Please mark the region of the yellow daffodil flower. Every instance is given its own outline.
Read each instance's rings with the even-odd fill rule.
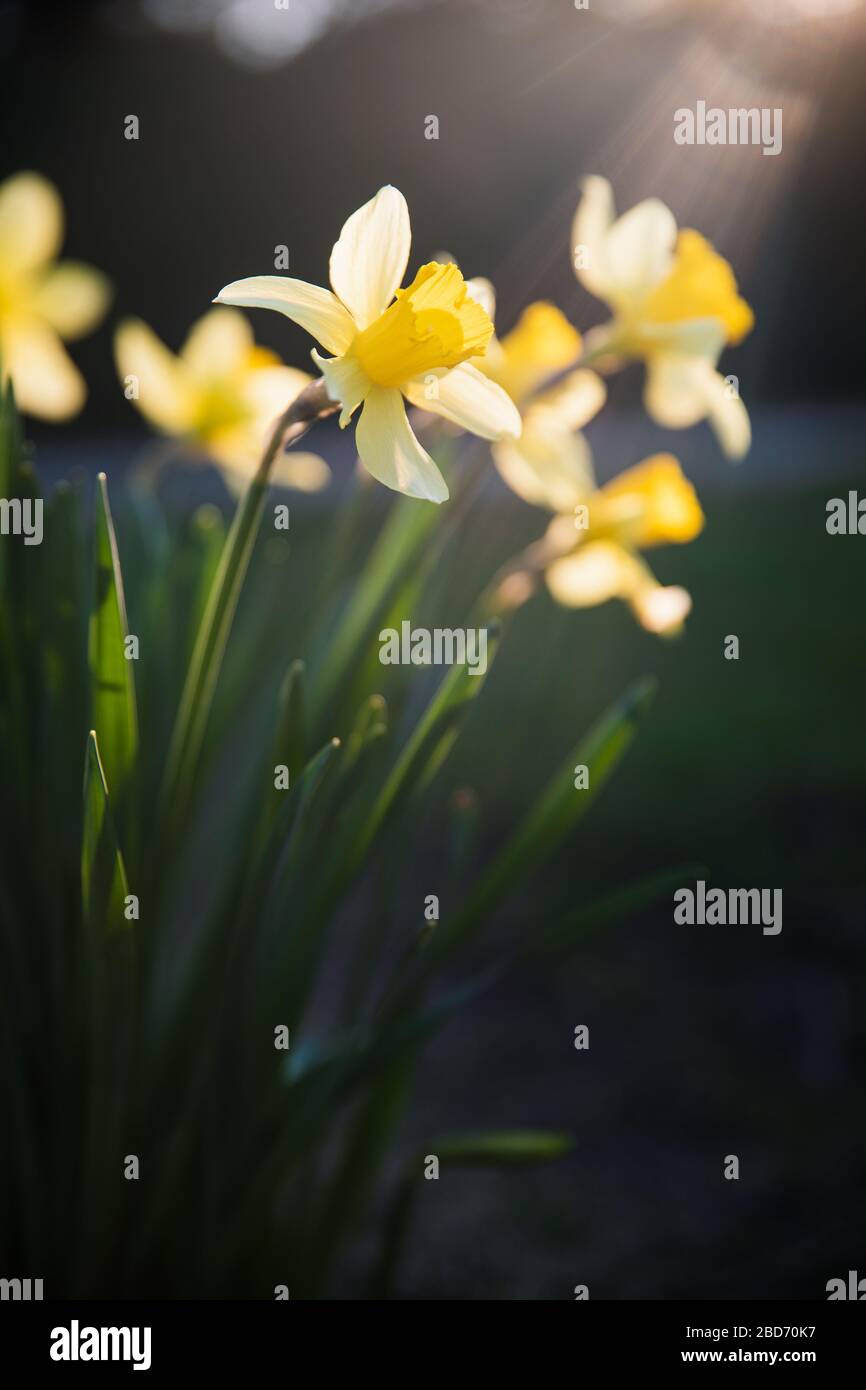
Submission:
[[[172,353],[142,320],[128,319],[118,327],[115,340],[116,367],[141,412],[159,431],[208,456],[222,468],[227,483],[237,492],[257,466],[270,425],[312,379],[307,373],[283,365],[275,354],[255,344],[251,328],[245,316],[232,308],[215,308],[203,316],[192,328],[178,356]],[[331,473],[326,463],[315,455],[291,451],[278,455],[271,476],[276,483],[312,492],[326,485]]]
[[[80,410],[86,398],[86,384],[63,347],[63,340],[75,340],[94,329],[104,315],[110,298],[109,281],[98,271],[75,261],[56,261],[64,236],[63,204],[55,187],[40,174],[28,172],[15,175],[0,183],[0,360],[4,373],[12,378],[18,403],[25,413],[52,421],[68,420]]]
[[[576,507],[572,515],[555,517],[542,543],[552,557],[546,569],[546,581],[553,596],[566,606],[591,606],[616,597],[628,602],[639,622],[650,632],[669,633],[678,629],[692,607],[689,593],[679,586],[661,586],[637,552],[660,544],[687,543],[700,533],[705,520],[695,492],[674,457],[660,453],[623,472]]]
[[[715,369],[723,347],[741,342],[755,322],[751,307],[739,296],[732,268],[696,230],[678,230],[672,212],[658,199],[647,199],[616,219],[611,185],[600,176],[586,179],[572,230],[573,262],[578,278],[590,292],[606,302],[614,315],[611,322],[587,334],[587,350],[595,357],[643,359],[647,369],[644,399],[648,414],[665,427],[682,428],[708,418],[727,456],[741,459],[748,450],[751,438],[749,418],[736,387]]]
[[[340,425],[345,429],[357,407],[362,407],[356,430],[357,451],[366,469],[384,485],[411,496],[442,503],[449,493],[438,467],[417,440],[408,422],[404,399],[490,441],[521,433],[520,415],[506,393],[479,370],[474,360],[484,353],[494,330],[488,314],[470,293],[456,264],[433,262],[423,265],[408,288],[400,288],[407,267],[411,238],[409,215],[402,193],[388,185],[347,220],[329,258],[331,290],[287,277],[268,275],[236,281],[219,292],[218,303],[272,309],[282,313],[308,331],[332,357],[312,353],[332,399],[341,404]]]
[[[494,444],[492,452],[497,468],[510,488],[530,504],[547,506],[556,511],[568,507],[575,491],[588,492],[592,485],[592,462],[588,444],[580,431],[600,409],[607,395],[599,375],[587,369],[574,370],[545,390],[545,384],[565,370],[581,356],[582,337],[555,305],[541,300],[526,307],[516,325],[501,339],[494,337],[478,366],[505,390],[521,411],[523,426],[519,439],[508,437]],[[484,304],[492,319],[496,310],[493,286],[484,279],[468,281],[471,294]]]
[[[500,590],[503,602],[527,597],[530,590],[526,580],[543,569],[549,590],[557,601],[569,607],[593,606],[616,597],[627,602],[641,624],[650,632],[668,634],[679,629],[691,608],[690,594],[679,586],[661,586],[637,551],[657,545],[688,542],[702,530],[704,517],[696,495],[675,457],[663,454],[650,457],[589,494],[576,487],[566,505],[552,521],[544,537],[527,551]]]

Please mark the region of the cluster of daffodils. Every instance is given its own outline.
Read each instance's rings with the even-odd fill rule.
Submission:
[[[541,574],[557,601],[576,608],[619,597],[650,632],[676,632],[691,608],[687,592],[658,583],[642,554],[653,546],[687,542],[700,532],[704,519],[694,490],[671,454],[655,454],[599,488],[584,430],[606,401],[605,375],[634,360],[646,365],[644,403],[652,419],[672,429],[708,420],[728,457],[742,458],[750,445],[750,424],[735,381],[717,370],[723,348],[739,343],[753,326],[752,311],[739,294],[732,269],[698,231],[678,228],[668,207],[651,198],[616,218],[610,184],[594,176],[585,181],[572,228],[572,262],[581,284],[606,304],[612,317],[583,337],[552,303],[533,303],[504,337],[495,335],[495,291],[488,280],[467,280],[449,258],[427,262],[404,287],[411,245],[410,215],[402,193],[387,185],[347,220],[330,254],[330,288],[279,275],[255,276],[226,285],[175,355],[141,319],[126,319],[115,332],[115,362],[127,396],[155,428],[191,457],[211,459],[237,489],[254,473],[275,420],[313,379],[321,381],[344,429],[354,422],[358,456],[370,475],[399,493],[440,504],[450,496],[446,479],[414,431],[406,405],[438,416],[490,443],[494,463],[508,486],[526,502],[553,514],[545,535],[510,567],[496,598],[512,606],[533,591]],[[76,262],[56,263],[63,223],[61,200],[46,179],[25,173],[0,185],[0,358],[26,412],[52,419],[67,418],[82,406],[86,388],[61,344],[97,325],[110,297],[104,276]],[[274,309],[312,335],[317,377],[284,365],[274,353],[256,344],[242,308]],[[330,470],[316,454],[278,453],[271,477],[306,491],[325,486]]]

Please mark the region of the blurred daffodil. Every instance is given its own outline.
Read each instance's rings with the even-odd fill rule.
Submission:
[[[219,303],[272,309],[282,313],[308,331],[332,357],[311,353],[324,377],[331,399],[341,404],[340,424],[344,429],[361,406],[356,433],[357,452],[368,471],[387,486],[411,496],[442,503],[449,491],[437,466],[415,437],[406,415],[404,399],[490,441],[521,433],[520,415],[505,391],[482,373],[474,361],[485,352],[494,328],[483,306],[470,295],[457,265],[433,261],[423,265],[408,288],[400,288],[407,267],[411,238],[409,215],[403,194],[388,185],[347,220],[330,257],[331,290],[286,277],[269,275],[240,280],[225,287],[216,298]]]
[[[543,571],[552,596],[569,607],[590,607],[616,597],[628,603],[641,625],[653,633],[671,634],[680,628],[692,605],[688,592],[679,586],[662,586],[638,552],[658,545],[688,542],[700,533],[705,520],[695,492],[674,457],[664,454],[650,457],[589,494],[572,493],[571,507],[553,518],[544,537],[525,552],[499,588],[502,604],[522,601],[531,591],[531,577]]]
[[[233,491],[239,491],[257,466],[269,426],[312,379],[307,373],[283,365],[275,354],[255,344],[251,327],[243,314],[227,307],[208,311],[192,328],[178,356],[172,353],[142,320],[128,319],[118,327],[115,340],[116,367],[128,393],[148,421],[163,433],[217,462]],[[331,474],[326,463],[316,455],[291,451],[279,454],[271,475],[275,483],[313,492],[326,485]]]
[[[572,230],[573,260],[577,276],[587,289],[608,304],[614,318],[587,335],[587,351],[595,358],[642,358],[647,369],[644,399],[648,413],[661,425],[680,429],[708,418],[727,456],[740,459],[748,450],[751,437],[749,418],[734,381],[729,381],[715,369],[724,346],[738,344],[753,327],[753,311],[739,295],[732,268],[695,229],[678,230],[673,214],[659,199],[647,199],[616,219],[611,187],[607,180],[596,176],[586,179]]]
[[[99,271],[74,261],[56,262],[64,234],[63,204],[55,187],[40,174],[28,172],[15,175],[0,183],[0,359],[4,372],[13,378],[17,401],[24,412],[47,420],[64,421],[79,412],[86,398],[86,384],[63,347],[63,340],[75,340],[94,329],[104,315],[110,298],[109,282]]]
[[[585,368],[561,375],[581,355],[582,337],[555,305],[541,300],[526,307],[516,325],[501,339],[494,337],[478,366],[506,391],[521,411],[523,427],[519,438],[508,437],[492,446],[496,467],[510,487],[527,502],[557,511],[568,507],[576,493],[585,494],[593,486],[592,462],[588,444],[580,431],[600,409],[607,395],[599,375]],[[495,310],[493,287],[486,281],[470,281],[470,292],[485,303],[492,318]],[[557,376],[562,377],[553,386],[545,385]]]

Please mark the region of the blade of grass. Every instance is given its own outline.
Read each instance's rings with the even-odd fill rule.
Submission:
[[[89,629],[89,658],[91,685],[91,719],[99,744],[99,755],[112,791],[118,822],[128,852],[137,846],[138,837],[134,819],[134,799],[137,786],[138,722],[132,659],[126,657],[125,644],[129,631],[117,544],[109,503],[105,473],[99,473],[97,485],[96,522],[94,546],[94,590]]]

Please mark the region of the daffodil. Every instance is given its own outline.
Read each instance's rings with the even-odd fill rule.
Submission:
[[[658,199],[647,199],[616,219],[611,186],[604,178],[590,177],[585,181],[572,232],[574,267],[583,285],[611,308],[613,320],[587,334],[587,349],[595,358],[642,359],[647,367],[644,401],[649,414],[664,427],[683,428],[708,418],[727,456],[740,459],[748,450],[751,436],[749,419],[735,382],[729,381],[715,369],[724,346],[738,344],[754,325],[753,311],[740,296],[732,269],[701,234],[691,228],[678,231],[672,212]]]
[[[361,461],[372,475],[387,486],[411,496],[442,503],[449,491],[437,466],[413,434],[403,400],[439,415],[490,441],[521,433],[520,414],[505,392],[479,370],[475,360],[485,352],[494,328],[483,306],[471,296],[456,264],[432,261],[422,266],[409,286],[400,288],[408,262],[411,238],[409,215],[402,193],[388,185],[347,220],[330,256],[331,290],[287,277],[269,275],[240,280],[225,287],[216,298],[219,303],[277,310],[307,330],[332,357],[311,353],[324,378],[330,398],[341,405],[340,424],[344,429],[360,406],[355,439]]]
[[[104,316],[110,296],[107,278],[91,267],[72,261],[56,262],[64,234],[63,204],[55,187],[40,174],[28,172],[15,175],[0,183],[0,360],[4,373],[12,378],[19,406],[30,415],[56,421],[68,419],[80,410],[86,398],[86,384],[63,347],[63,341],[78,339],[93,329]]]
[[[523,429],[519,438],[508,437],[492,446],[495,464],[508,485],[527,502],[557,510],[568,507],[576,493],[589,492],[593,482],[592,461],[588,444],[580,432],[601,407],[606,397],[605,387],[596,372],[581,368],[561,376],[581,355],[581,336],[555,305],[541,300],[526,307],[516,325],[502,339],[492,338],[485,358],[478,362],[484,372],[507,392],[521,411]],[[470,281],[470,290],[494,315],[494,291],[488,281]],[[545,385],[556,376],[562,377],[552,386]]]
[[[115,340],[115,356],[118,373],[142,414],[163,434],[178,439],[195,453],[204,453],[220,466],[229,485],[238,492],[257,465],[270,424],[312,379],[307,373],[283,365],[275,354],[255,344],[251,327],[243,314],[231,308],[216,308],[205,314],[192,328],[178,355],[173,354],[147,325],[139,319],[128,319],[119,326]],[[278,456],[272,475],[275,482],[309,492],[326,485],[330,474],[327,464],[316,455],[291,451]]]
[[[526,598],[531,590],[530,577],[542,570],[552,597],[567,607],[591,607],[615,597],[626,601],[644,628],[655,633],[672,633],[681,626],[691,607],[691,598],[683,587],[660,585],[639,552],[657,545],[688,542],[702,530],[704,517],[696,495],[675,457],[663,454],[650,457],[589,494],[573,490],[569,506],[552,520],[544,537],[524,554],[502,586],[501,596],[504,603]]]

